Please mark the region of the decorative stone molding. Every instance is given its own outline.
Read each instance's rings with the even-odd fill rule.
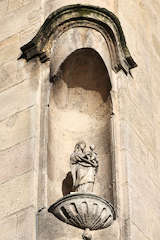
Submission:
[[[50,59],[51,50],[53,46],[53,41],[62,35],[66,31],[72,28],[78,27],[82,27],[91,28],[96,30],[101,33],[105,40],[109,50],[111,61],[112,68],[116,73],[122,69],[126,74],[133,68],[137,66],[130,54],[130,53],[127,47],[125,37],[119,21],[117,17],[111,12],[103,8],[96,7],[91,5],[83,5],[77,4],[75,5],[70,5],[61,8],[49,15],[48,17],[34,38],[29,42],[25,45],[21,47],[22,53],[20,58],[24,58],[28,61],[33,58],[38,56],[41,62],[43,63]]]
[[[92,231],[93,230],[98,230],[102,229],[107,228],[112,225],[113,221],[114,219],[115,221],[115,213],[113,208],[111,204],[107,201],[102,198],[91,193],[72,193],[60,199],[49,208],[48,211],[58,218],[60,220],[68,224],[85,230],[87,229]]]

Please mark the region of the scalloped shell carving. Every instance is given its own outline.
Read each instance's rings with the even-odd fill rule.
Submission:
[[[107,201],[93,194],[87,193],[76,193],[74,194],[70,194],[59,200],[54,204],[50,207],[48,211],[50,212],[60,220],[66,223],[79,228],[83,229],[98,230],[106,228],[110,226],[115,218],[115,213],[113,208],[111,204]]]

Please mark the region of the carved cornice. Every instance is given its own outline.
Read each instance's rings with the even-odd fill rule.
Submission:
[[[116,72],[122,69],[126,74],[133,68],[137,66],[130,54],[130,53],[127,47],[125,37],[119,21],[117,17],[111,12],[103,8],[96,7],[91,5],[83,5],[78,4],[74,5],[70,5],[61,8],[49,15],[34,38],[29,42],[25,45],[21,47],[22,54],[20,58],[24,58],[28,61],[33,58],[38,56],[42,63],[50,59],[51,49],[53,45],[53,41],[62,35],[66,31],[72,28],[79,27],[85,27],[94,29],[101,33],[104,38],[105,38],[107,46],[108,46],[111,59],[112,69]]]

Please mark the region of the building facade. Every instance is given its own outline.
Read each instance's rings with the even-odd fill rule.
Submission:
[[[78,141],[83,140],[88,144],[95,144],[99,163],[99,169],[95,180],[94,192],[99,196],[108,201],[113,205],[115,212],[114,222],[109,228],[93,232],[93,239],[120,240],[159,240],[160,213],[160,195],[159,191],[160,175],[160,169],[158,157],[160,152],[160,110],[159,106],[160,96],[159,84],[160,44],[158,33],[160,28],[158,16],[160,5],[158,0],[145,2],[140,0],[133,1],[119,0],[85,0],[81,2],[76,0],[0,0],[0,100],[1,104],[0,119],[0,218],[0,240],[51,240],[81,239],[81,230],[61,222],[48,212],[48,208],[60,198],[72,192],[72,179],[70,169],[70,155],[73,151],[74,146]]]

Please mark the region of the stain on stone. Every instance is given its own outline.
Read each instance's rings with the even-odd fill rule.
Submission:
[[[17,117],[17,113],[15,114],[10,117],[9,118],[6,123],[6,126],[11,128],[15,125]]]
[[[160,58],[160,43],[159,39],[154,35],[156,34],[153,34],[152,37],[153,45],[156,53]]]

